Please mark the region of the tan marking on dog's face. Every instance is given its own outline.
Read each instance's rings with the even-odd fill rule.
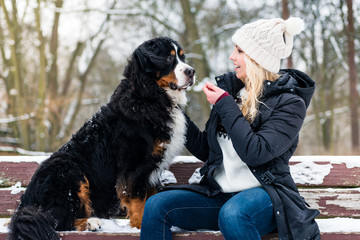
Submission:
[[[145,203],[147,199],[156,193],[156,189],[152,189],[150,190],[149,190],[145,198],[146,199],[134,198],[126,197],[122,199],[121,199],[120,203],[122,207],[126,207],[127,211],[127,216],[130,220],[130,225],[131,227],[135,227],[141,230],[141,226],[143,215]]]
[[[184,55],[184,53],[182,49],[179,51],[179,55],[182,56]]]
[[[171,56],[175,56],[176,53],[175,50],[171,50],[170,54]]]
[[[78,194],[78,196],[80,200],[80,207],[84,209],[85,215],[85,217],[90,217],[92,212],[91,202],[90,197],[89,182],[85,176],[85,182],[81,181],[79,184],[80,186]]]
[[[170,85],[170,83],[172,83],[176,85],[177,85],[177,79],[174,72],[172,70],[169,74],[162,77],[158,80],[157,79],[157,84],[162,88],[169,87]]]

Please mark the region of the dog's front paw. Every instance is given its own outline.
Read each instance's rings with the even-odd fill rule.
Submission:
[[[90,231],[99,231],[101,228],[102,223],[101,219],[97,218],[92,217],[94,218],[89,218],[87,221],[87,229]]]

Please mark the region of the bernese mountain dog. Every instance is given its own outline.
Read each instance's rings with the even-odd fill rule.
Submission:
[[[166,37],[157,37],[143,43],[133,52],[124,71],[124,76],[107,104],[101,107],[72,137],[68,142],[41,164],[34,174],[25,192],[21,197],[21,201],[13,215],[9,227],[9,239],[60,239],[56,231],[81,230],[98,230],[102,224],[100,218],[108,218],[118,213],[121,207],[126,207],[131,226],[140,228],[145,200],[156,192],[156,187],[159,183],[160,173],[170,165],[173,158],[182,150],[185,140],[186,122],[182,108],[187,103],[186,89],[194,83],[194,69],[185,63],[185,57],[182,47],[175,41]]]

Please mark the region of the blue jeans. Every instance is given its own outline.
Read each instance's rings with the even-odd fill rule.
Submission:
[[[141,240],[168,240],[172,239],[171,226],[176,226],[188,230],[208,229],[211,230],[220,230],[226,240],[234,239],[239,240],[252,240],[261,239],[261,236],[270,232],[276,228],[276,224],[271,199],[265,190],[261,187],[257,187],[242,191],[238,193],[222,193],[215,196],[211,197],[187,190],[171,190],[158,193],[149,198],[146,203],[143,218],[140,237]]]

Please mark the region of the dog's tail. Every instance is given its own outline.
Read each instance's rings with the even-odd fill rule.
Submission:
[[[33,206],[26,206],[22,208],[18,208],[16,212],[12,216],[11,221],[9,227],[9,234],[7,239],[12,240],[40,240],[59,240],[60,238],[56,232],[54,228],[56,224],[54,218],[52,218],[50,214],[47,214],[41,211],[37,208]]]

